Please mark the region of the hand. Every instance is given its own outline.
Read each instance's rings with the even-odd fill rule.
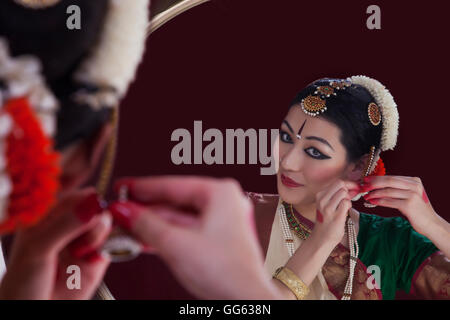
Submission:
[[[432,207],[424,188],[420,178],[397,176],[378,176],[374,177],[366,177],[363,192],[371,191],[363,197],[367,201],[376,205],[397,209],[406,216],[413,228],[419,233],[423,235],[427,235],[433,232],[433,229],[439,219],[439,217]]]
[[[360,190],[360,186],[356,182],[338,180],[327,188],[321,191],[316,194],[316,204],[317,212],[316,223],[311,236],[322,241],[330,243],[333,248],[340,242],[344,236],[345,230],[345,224],[348,212],[352,206],[351,199],[358,194]]]
[[[15,237],[7,271],[1,283],[0,290],[0,299],[87,299],[91,298],[103,277],[105,271],[109,265],[109,261],[98,254],[96,249],[100,247],[110,232],[112,219],[110,215],[101,207],[97,196],[92,189],[73,192],[60,201],[52,210],[46,218],[34,226],[18,232]],[[69,265],[77,265],[80,269],[81,288],[70,290],[67,285],[67,279],[71,276],[66,272]]]
[[[152,247],[165,261],[178,279],[188,291],[200,298],[207,299],[269,299],[274,297],[272,285],[263,268],[263,256],[257,241],[253,218],[253,208],[251,203],[244,195],[238,183],[232,180],[220,180],[209,178],[183,177],[156,177],[123,180],[118,182],[117,186],[128,185],[130,199],[140,203],[126,202],[116,202],[109,207],[115,219],[123,228],[127,229],[146,246]],[[195,216],[189,211],[196,211]]]

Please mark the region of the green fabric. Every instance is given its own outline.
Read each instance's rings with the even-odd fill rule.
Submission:
[[[358,238],[358,242],[360,250],[358,257],[366,267],[373,265],[379,266],[381,273],[381,291],[384,299],[394,299],[397,290],[403,290],[408,294],[410,291],[412,279],[417,269],[425,259],[438,250],[430,240],[413,230],[409,222],[401,217],[394,217],[386,218],[370,214],[360,213]]]

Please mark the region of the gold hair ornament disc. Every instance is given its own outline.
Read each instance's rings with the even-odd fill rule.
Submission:
[[[309,95],[301,101],[301,107],[304,112],[309,115],[314,117],[322,113],[327,109],[325,100],[324,100],[318,96]]]
[[[370,122],[375,126],[378,126],[381,122],[381,113],[380,109],[377,104],[373,103],[370,103],[368,106],[368,114]]]

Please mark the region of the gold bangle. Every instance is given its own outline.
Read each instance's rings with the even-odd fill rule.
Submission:
[[[281,282],[292,291],[298,300],[302,300],[307,296],[309,292],[309,288],[304,283],[297,275],[289,269],[285,267],[280,267],[274,272],[273,277]]]

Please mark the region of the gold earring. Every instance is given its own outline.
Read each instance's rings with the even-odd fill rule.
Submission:
[[[361,179],[361,186],[363,182],[363,178],[369,175],[371,167],[372,167],[375,155],[375,147],[373,146],[371,146],[370,153],[370,157],[367,165],[363,173],[363,175]],[[364,206],[368,208],[373,208],[377,206],[369,202],[365,201],[363,204]]]

